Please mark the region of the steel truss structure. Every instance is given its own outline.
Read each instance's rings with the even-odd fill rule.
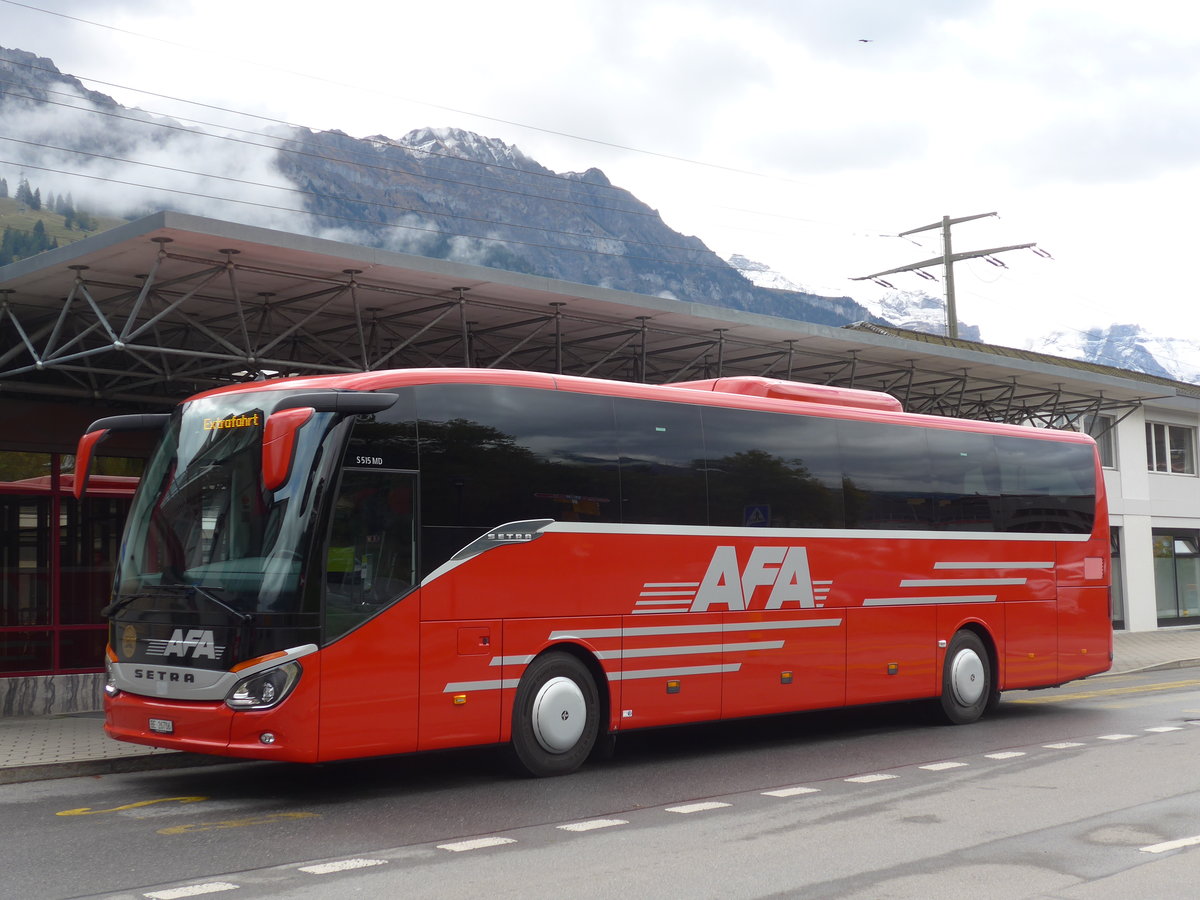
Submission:
[[[457,366],[511,368],[664,384],[719,376],[754,375],[881,391],[897,396],[908,411],[1056,427],[1081,427],[1090,416],[1125,417],[1150,396],[1171,394],[1178,384],[1112,369],[1099,379],[1044,356],[1031,373],[993,355],[982,365],[961,358],[1000,349],[966,342],[944,342],[949,350],[921,342],[916,335],[871,326],[831,329],[756,316],[717,318],[723,311],[680,304],[684,311],[663,314],[664,301],[643,297],[644,307],[596,300],[600,289],[581,288],[574,293],[504,287],[503,272],[457,267],[478,277],[456,284],[453,264],[442,263],[440,278],[381,276],[343,257],[341,270],[330,266],[328,257],[262,253],[260,245],[197,250],[161,233],[123,244],[120,265],[93,266],[84,261],[70,262],[0,287],[0,391],[59,397],[85,397],[114,404],[157,408],[203,389],[246,379],[396,368]],[[1134,378],[1133,390],[1097,390],[1096,381]],[[57,298],[46,288],[57,277]]]

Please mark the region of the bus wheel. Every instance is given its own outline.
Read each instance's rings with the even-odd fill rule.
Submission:
[[[573,655],[560,652],[551,652],[537,658],[529,665],[519,683],[513,713],[511,752],[519,771],[538,777],[567,774],[578,768],[587,758],[595,745],[599,728],[599,706],[597,688],[587,667]]]
[[[988,652],[981,638],[972,631],[962,630],[954,636],[947,651],[944,664],[940,705],[942,715],[949,724],[967,724],[975,721],[982,715],[994,692],[991,682],[991,672]]]

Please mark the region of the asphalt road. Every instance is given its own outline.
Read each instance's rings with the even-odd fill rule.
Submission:
[[[659,731],[622,738],[614,758],[564,778],[537,780],[509,777],[488,750],[315,766],[253,763],[0,786],[4,895],[31,899],[84,897],[327,897],[334,893],[411,897],[943,897],[1192,897],[1200,847],[1170,843],[1200,835],[1200,800],[1194,768],[1200,745],[1200,676],[1188,669],[1101,679],[1054,691],[1008,694],[994,715],[965,728],[929,725],[913,706],[895,706]]]

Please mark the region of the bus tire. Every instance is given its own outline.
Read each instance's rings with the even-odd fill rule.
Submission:
[[[940,707],[941,713],[948,724],[968,724],[980,718],[994,694],[989,653],[982,639],[974,631],[960,630],[951,641],[944,661]]]
[[[587,667],[576,657],[564,652],[549,652],[535,659],[527,668],[518,685],[513,712],[511,754],[518,772],[536,777],[558,776],[575,771],[590,755],[597,740],[599,728],[599,701],[596,685]]]

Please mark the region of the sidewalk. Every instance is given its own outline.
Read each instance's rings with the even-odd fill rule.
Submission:
[[[237,762],[230,758],[189,754],[134,745],[109,739],[102,731],[103,714],[98,712],[52,716],[0,718],[0,784],[34,781],[56,778]],[[1200,627],[1143,632],[1117,632],[1114,637],[1115,657],[1109,676],[1151,670],[1200,666]]]

